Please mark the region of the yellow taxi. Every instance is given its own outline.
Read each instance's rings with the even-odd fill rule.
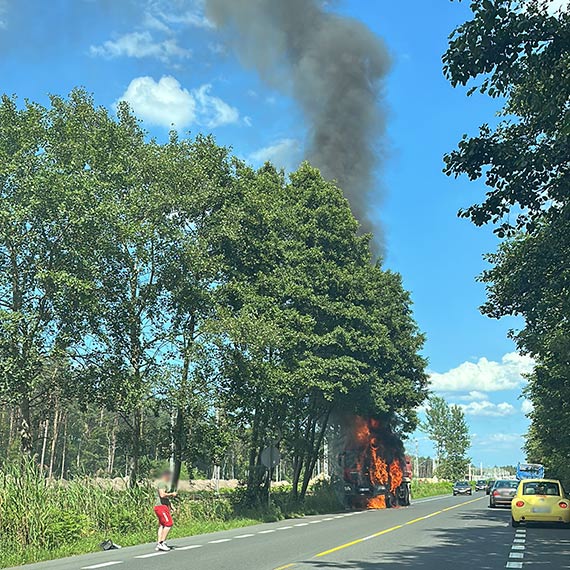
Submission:
[[[520,482],[511,504],[512,520],[512,526],[517,528],[521,523],[532,522],[560,523],[570,525],[570,501],[566,497],[560,481],[543,479],[528,479]]]

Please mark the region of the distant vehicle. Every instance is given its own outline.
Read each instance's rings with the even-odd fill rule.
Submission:
[[[570,526],[570,503],[566,496],[559,480],[534,479],[521,481],[518,486],[517,492],[511,503],[512,527],[518,527],[521,523],[534,522],[559,523]]]
[[[462,495],[472,495],[473,492],[470,483],[466,481],[457,481],[453,486],[453,496]]]
[[[475,491],[485,491],[487,487],[487,481],[483,480],[477,480],[475,486]]]
[[[485,488],[486,494],[487,495],[489,495],[493,486],[495,482],[495,480],[489,480],[487,483],[486,490]]]
[[[533,464],[519,463],[517,467],[517,471],[516,476],[518,480],[531,479],[544,479],[545,475],[545,469],[543,465],[539,464]]]
[[[500,506],[510,506],[513,498],[516,494],[519,483],[518,481],[510,480],[496,480],[490,493],[489,507],[494,508]]]

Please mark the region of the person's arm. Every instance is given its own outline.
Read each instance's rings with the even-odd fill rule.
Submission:
[[[177,493],[175,492],[168,492],[162,487],[158,489],[158,492],[161,499],[164,498],[172,498],[177,496]]]

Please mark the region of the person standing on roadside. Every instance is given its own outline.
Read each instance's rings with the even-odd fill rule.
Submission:
[[[170,506],[170,499],[177,496],[177,492],[169,492],[172,475],[171,470],[164,470],[156,483],[156,491],[154,511],[159,521],[158,534],[158,541],[155,549],[158,551],[168,551],[172,549],[166,543],[167,536],[173,524],[173,521]]]

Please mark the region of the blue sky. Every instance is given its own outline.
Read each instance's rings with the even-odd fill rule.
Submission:
[[[523,459],[520,447],[527,424],[528,403],[521,399],[522,373],[531,370],[532,362],[515,354],[514,344],[506,338],[508,329],[518,325],[517,321],[493,321],[480,315],[478,307],[485,300],[484,287],[474,279],[486,267],[481,255],[494,250],[497,243],[490,228],[479,229],[456,217],[457,210],[478,200],[485,191],[481,184],[449,179],[442,174],[443,154],[453,149],[463,133],[474,133],[480,124],[493,120],[498,103],[479,96],[467,98],[463,89],[452,89],[442,76],[441,61],[449,33],[469,16],[468,2],[408,0],[404,11],[400,3],[383,0],[336,0],[330,9],[360,20],[386,41],[394,63],[383,90],[388,108],[387,157],[378,175],[378,206],[370,215],[383,223],[386,246],[386,266],[402,273],[406,287],[412,292],[416,318],[428,338],[425,351],[433,377],[433,389],[464,407],[474,436],[471,453],[475,463],[506,464]],[[165,141],[170,123],[183,132],[213,132],[220,143],[232,146],[236,154],[257,165],[269,158],[289,169],[300,161],[306,130],[302,114],[293,100],[267,87],[252,70],[244,70],[223,37],[202,14],[199,0],[146,0],[114,2],[110,0],[55,0],[48,5],[39,1],[0,0],[0,91],[45,103],[48,93],[66,94],[78,84],[93,92],[97,103],[112,108],[119,99],[128,99],[152,136]],[[421,454],[430,452],[431,446],[419,433]]]

